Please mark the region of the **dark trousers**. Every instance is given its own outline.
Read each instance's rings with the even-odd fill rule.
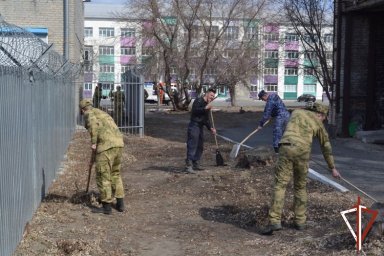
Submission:
[[[202,155],[203,151],[203,144],[204,140],[203,139],[204,135],[203,132],[203,126],[195,122],[190,122],[188,127],[187,142],[187,161],[199,161]]]

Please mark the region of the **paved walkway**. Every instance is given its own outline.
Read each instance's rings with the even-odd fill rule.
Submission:
[[[366,193],[377,201],[384,202],[384,145],[365,143],[360,140],[353,138],[338,138],[331,141],[332,144],[336,167],[339,171],[344,179]],[[362,195],[362,193],[357,190],[352,186],[341,180],[340,181],[333,179],[329,172],[325,161],[321,153],[320,147],[316,139],[314,139],[310,168],[336,181],[342,185]],[[255,128],[257,128],[257,119],[254,123],[248,123],[239,128],[233,129],[218,129],[218,133],[236,142],[240,141]],[[257,133],[246,142],[245,146],[251,148],[262,145],[272,145],[272,124],[269,124]],[[384,140],[384,133],[379,133],[372,135],[377,137],[377,134],[383,134],[383,142]]]

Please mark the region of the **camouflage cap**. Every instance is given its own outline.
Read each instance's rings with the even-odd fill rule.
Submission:
[[[82,109],[88,106],[92,106],[92,102],[90,100],[84,99],[80,101],[79,106],[81,109]]]
[[[329,107],[326,105],[320,103],[315,102],[312,106],[308,106],[307,108],[312,111],[320,113],[327,115],[329,110]]]

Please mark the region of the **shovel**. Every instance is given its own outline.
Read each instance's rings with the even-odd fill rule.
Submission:
[[[238,144],[235,144],[232,149],[230,153],[230,158],[234,159],[235,158],[237,157],[239,150],[242,144],[246,141],[254,134],[260,130],[259,127],[257,129],[253,131]],[[264,123],[265,126],[269,121],[269,120]]]
[[[96,154],[94,150],[92,150],[92,154],[91,159],[89,164],[88,175],[87,185],[86,189],[86,193],[90,192],[89,191],[89,189],[91,174],[92,168],[95,161],[95,156]]]
[[[223,166],[225,165],[224,162],[223,158],[219,150],[218,145],[217,138],[216,134],[214,135],[216,146],[216,165],[219,166]],[[212,123],[212,127],[215,128],[214,124],[213,113],[212,115],[212,110],[210,111]]]

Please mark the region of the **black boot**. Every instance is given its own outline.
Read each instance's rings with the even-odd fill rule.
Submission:
[[[125,209],[124,204],[123,198],[116,198],[116,210],[120,212],[124,212]]]
[[[205,170],[200,164],[198,161],[193,161],[193,170],[198,171],[200,171]]]
[[[194,170],[193,170],[191,161],[187,159],[186,161],[185,172],[191,174],[195,174]]]
[[[111,204],[110,203],[106,203],[104,202],[102,203],[103,207],[99,208],[94,208],[92,209],[92,213],[101,213],[108,214],[108,215],[112,213],[112,212]]]

